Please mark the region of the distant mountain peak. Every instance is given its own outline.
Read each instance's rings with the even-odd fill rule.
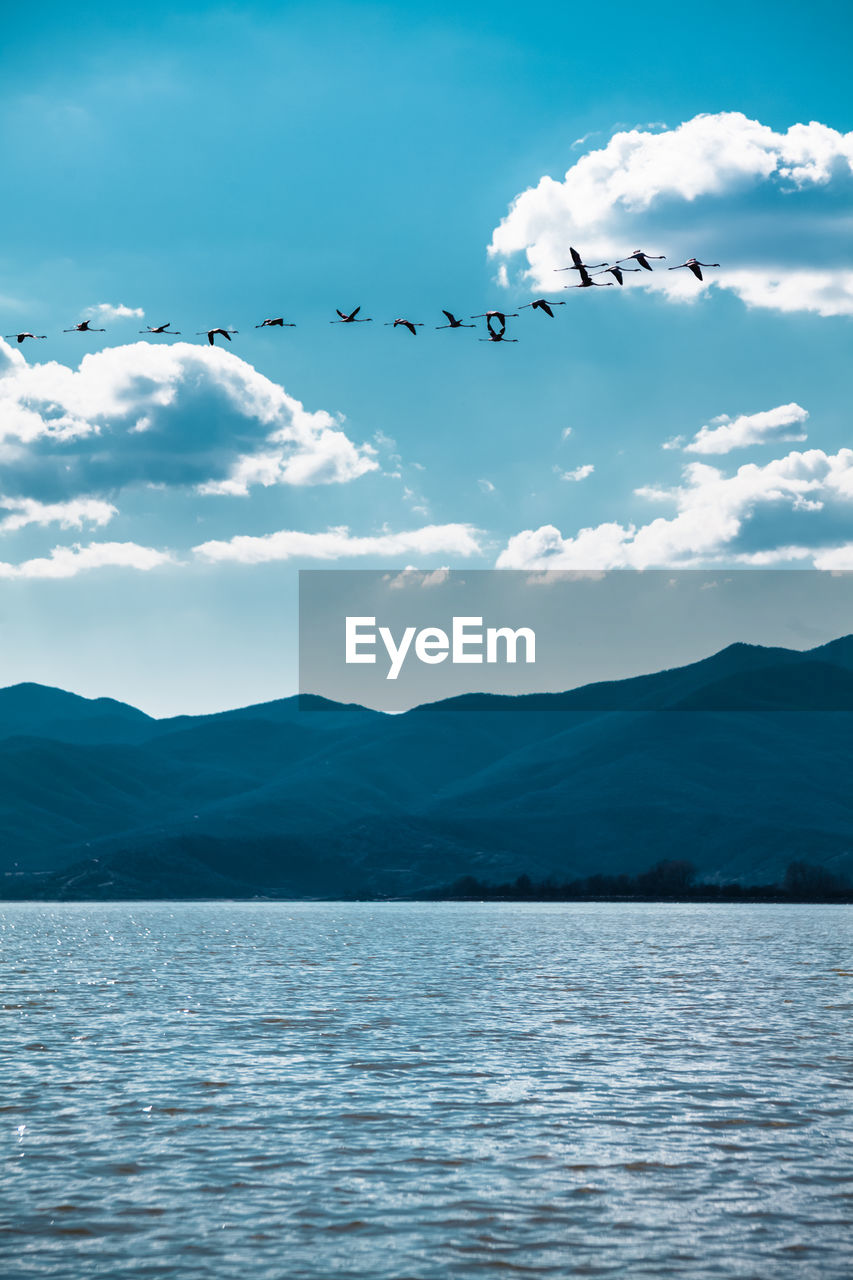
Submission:
[[[109,697],[88,698],[62,689],[33,682],[22,682],[0,689],[0,732],[37,733],[56,725],[101,720],[147,723],[151,718],[137,708]]]

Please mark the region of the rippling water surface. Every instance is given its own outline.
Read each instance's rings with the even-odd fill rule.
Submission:
[[[853,1134],[851,1130],[853,971],[850,908],[789,906],[206,903],[0,906],[3,969],[0,1224],[0,1270],[4,1277],[217,1277],[393,1280],[488,1276],[845,1277],[853,1272],[848,1223],[853,1212]]]

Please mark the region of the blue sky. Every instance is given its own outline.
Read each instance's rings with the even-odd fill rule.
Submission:
[[[837,4],[650,6],[380,5],[150,4],[137,12],[48,3],[4,15],[2,68],[0,331],[49,334],[0,356],[0,684],[26,679],[128,699],[154,712],[210,710],[293,690],[297,568],[318,567],[767,564],[853,568],[848,398],[842,391],[851,333],[849,19]],[[575,240],[587,255],[621,256],[639,246],[678,262],[691,253],[724,266],[707,290],[685,272],[626,279],[625,288],[568,292],[554,320],[526,311],[509,325],[518,345],[485,345],[474,331],[434,332],[443,306],[463,315],[561,293],[553,266]],[[194,332],[214,324],[237,328],[228,356],[209,352]],[[360,305],[373,324],[331,328],[334,309]],[[143,343],[136,330],[170,319],[182,338]],[[92,308],[105,335],[61,334]],[[417,337],[381,325],[401,314],[425,323]],[[255,332],[258,320],[281,313],[298,328]]]

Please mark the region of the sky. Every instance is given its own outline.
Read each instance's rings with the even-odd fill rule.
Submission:
[[[847,61],[853,15],[837,2],[674,5],[386,4],[151,3],[136,11],[47,3],[4,14],[1,68],[0,334],[30,330],[47,338],[0,342],[0,685],[29,680],[129,701],[154,714],[209,711],[284,695],[296,689],[297,575],[299,568],[853,568],[853,466],[847,374],[853,323],[853,125]],[[563,291],[570,244],[595,264],[642,249],[667,258],[609,288]],[[527,308],[506,323],[513,343],[484,343],[484,329],[436,332],[444,307],[466,318],[489,308],[511,312],[538,296],[565,302],[552,318]],[[700,281],[674,266],[692,256],[719,264]],[[336,311],[358,307],[373,323],[331,327]],[[181,336],[147,338],[137,331],[169,321]],[[197,335],[213,325],[235,329],[230,343]],[[416,336],[385,324],[399,316],[423,323]],[[297,328],[254,329],[266,316],[283,316]],[[85,317],[104,334],[62,333]]]

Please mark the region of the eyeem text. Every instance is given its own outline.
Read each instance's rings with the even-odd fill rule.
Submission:
[[[513,664],[519,661],[519,647],[523,648],[523,662],[535,664],[535,632],[530,628],[490,627],[483,629],[483,617],[453,617],[450,633],[440,627],[405,627],[398,641],[387,626],[376,626],[375,616],[347,616],[345,626],[345,660],[347,664],[376,664],[380,642],[390,663],[385,679],[396,680],[410,654],[423,664],[437,664],[448,660],[453,664],[506,663]]]

